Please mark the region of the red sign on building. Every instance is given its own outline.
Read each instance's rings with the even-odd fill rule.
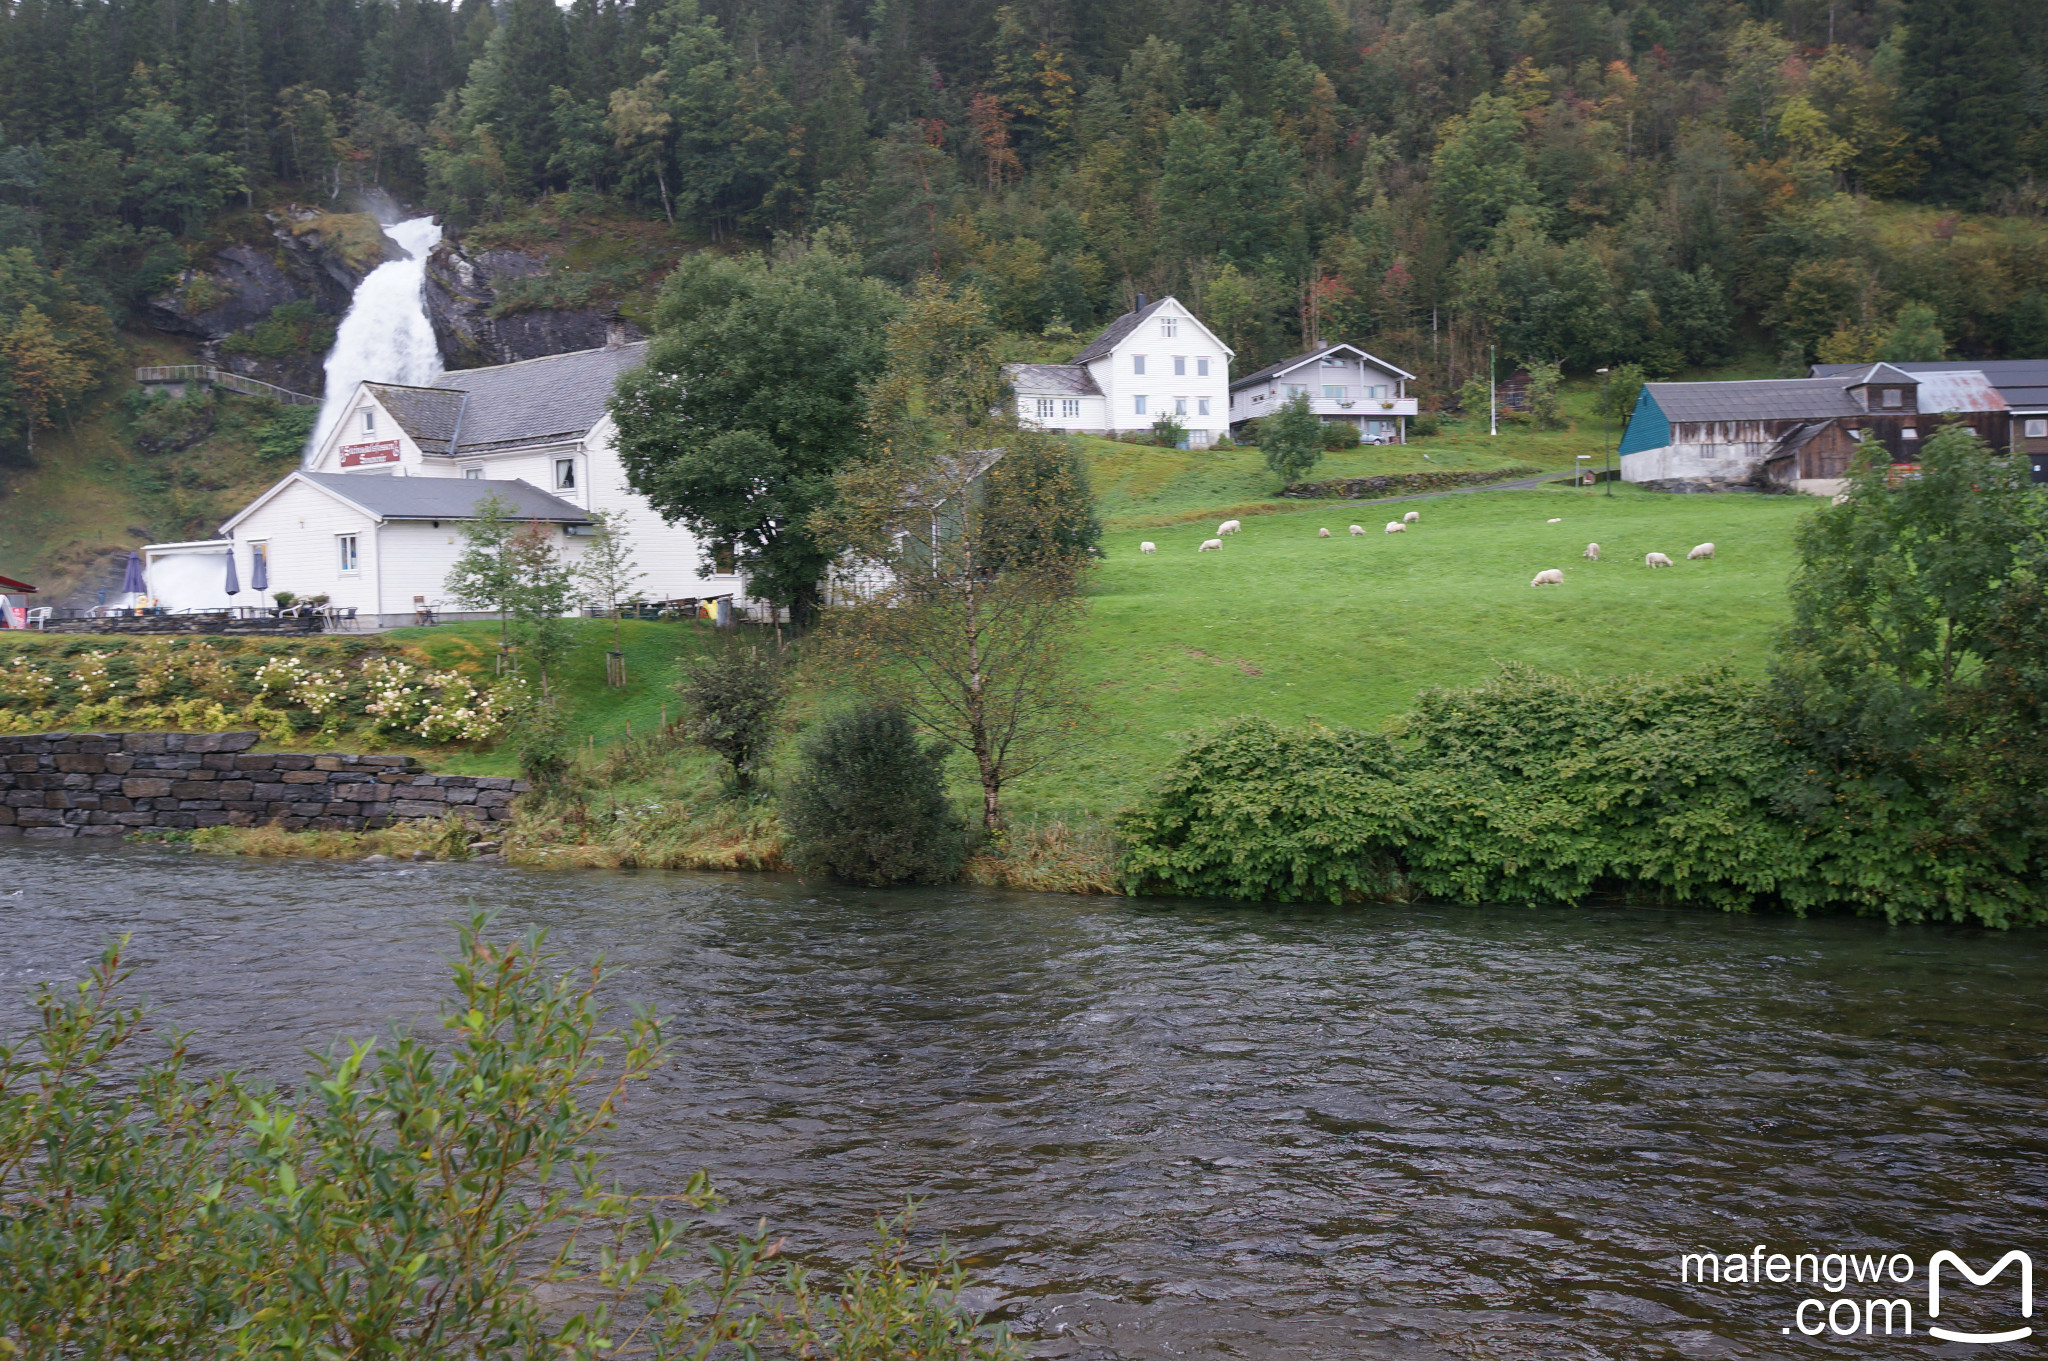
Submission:
[[[400,462],[400,442],[395,440],[346,445],[340,447],[340,466],[345,468],[388,463]]]

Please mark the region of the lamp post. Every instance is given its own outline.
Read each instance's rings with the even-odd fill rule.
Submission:
[[[1489,402],[1490,436],[1497,437],[1498,432],[1497,409],[1497,389],[1495,371],[1495,346],[1489,345]]]
[[[1603,429],[1603,452],[1606,456],[1607,470],[1608,475],[1604,480],[1606,484],[1604,495],[1611,498],[1612,494],[1612,462],[1611,445],[1606,437],[1606,433]],[[1604,391],[1602,395],[1603,417],[1603,425],[1606,424],[1605,395]],[[1600,368],[1595,371],[1602,375],[1609,375],[1609,368]]]

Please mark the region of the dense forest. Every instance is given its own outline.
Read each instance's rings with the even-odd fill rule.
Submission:
[[[112,369],[120,321],[216,240],[220,221],[286,198],[331,203],[371,185],[438,212],[456,232],[533,215],[662,223],[682,246],[747,250],[789,235],[822,240],[902,284],[928,272],[979,281],[1010,331],[1051,353],[1147,291],[1186,298],[1239,350],[1241,371],[1313,339],[1358,338],[1401,359],[1447,399],[1487,350],[1580,370],[1633,361],[1655,375],[1753,352],[1790,369],[1804,359],[2048,354],[2048,7],[2023,0],[1044,0],[572,0],[4,0],[0,34],[0,439],[19,446]]]

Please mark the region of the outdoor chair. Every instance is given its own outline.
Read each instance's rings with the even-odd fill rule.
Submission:
[[[414,596],[414,604],[415,622],[416,626],[430,626],[436,622],[435,617],[434,607],[428,604],[424,596]]]
[[[41,629],[53,616],[53,607],[36,607],[27,610],[25,617],[25,627],[31,629]]]

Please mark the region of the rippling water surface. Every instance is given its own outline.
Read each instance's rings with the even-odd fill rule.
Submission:
[[[0,1028],[19,1028],[33,980],[78,977],[108,936],[132,931],[141,986],[209,1061],[292,1077],[302,1048],[426,1013],[441,992],[455,925],[476,905],[498,909],[505,929],[544,926],[565,955],[606,954],[621,970],[614,987],[675,1017],[676,1061],[629,1106],[618,1171],[646,1189],[708,1166],[743,1220],[766,1216],[808,1254],[850,1259],[873,1215],[911,1194],[962,1248],[1002,1314],[1046,1355],[1069,1357],[1781,1357],[1825,1345],[1780,1333],[1808,1288],[1679,1285],[1679,1252],[1748,1250],[2036,1252],[2048,1194],[2042,1057],[2048,1046],[2041,938],[1653,910],[1261,910],[962,891],[824,892],[775,878],[232,861],[149,847],[22,847],[0,851]],[[1858,1344],[1877,1355],[1929,1349],[1919,1337]]]

